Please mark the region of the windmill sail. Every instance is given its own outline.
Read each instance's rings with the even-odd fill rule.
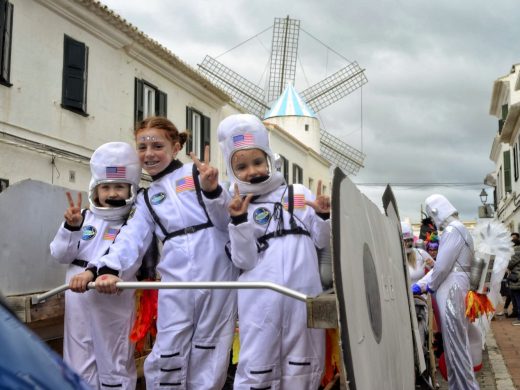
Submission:
[[[204,59],[202,63],[198,65],[201,72],[212,82],[230,95],[235,102],[249,112],[261,118],[269,107],[264,102],[264,90],[251,82],[213,58],[207,55]]]
[[[330,76],[302,92],[302,97],[313,110],[317,112],[341,99],[355,90],[359,88],[368,81],[364,73],[364,69],[360,68],[356,61],[352,63]]]
[[[279,97],[288,83],[294,84],[296,70],[300,22],[299,20],[292,19],[286,18],[275,18],[273,33],[271,53],[270,71],[267,100],[269,102]]]
[[[327,132],[322,130],[320,136],[320,147],[322,156],[332,163],[341,168],[348,173],[355,175],[363,165],[365,154],[353,147],[349,145]]]

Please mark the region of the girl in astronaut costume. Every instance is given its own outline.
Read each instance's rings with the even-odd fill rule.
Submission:
[[[434,265],[434,261],[430,255],[424,250],[420,248],[415,248],[413,245],[413,233],[411,225],[407,222],[402,221],[401,224],[402,237],[406,252],[408,269],[410,278],[411,284],[417,283],[427,272]]]
[[[187,133],[179,133],[176,127],[166,118],[152,117],[140,123],[135,132],[138,155],[142,166],[152,176],[152,183],[148,189],[139,193],[134,214],[119,234],[109,253],[95,262],[100,276],[96,279],[96,290],[106,293],[116,293],[115,283],[121,280],[117,276],[134,266],[150,243],[154,232],[163,242],[162,254],[157,269],[163,282],[224,281],[236,280],[237,272],[225,253],[225,244],[228,240],[227,226],[214,225],[207,215],[198,190],[198,173],[192,164],[184,164],[175,158],[187,139]],[[236,292],[232,290],[185,290],[161,289],[158,294],[157,335],[151,352],[145,361],[144,368],[147,389],[221,389],[225,382],[236,317]]]
[[[458,212],[451,203],[442,195],[434,194],[425,199],[426,211],[440,230],[444,230],[440,238],[439,249],[434,268],[411,287],[415,293],[428,291],[434,293],[439,310],[444,350],[448,372],[448,383],[449,389],[480,389],[474,375],[470,344],[468,333],[469,321],[465,315],[466,308],[465,299],[470,283],[469,279],[471,262],[473,255],[473,239],[465,227],[457,218]]]
[[[244,282],[261,281],[274,282],[310,295],[317,295],[322,292],[316,248],[323,248],[330,241],[330,223],[328,216],[330,205],[328,197],[320,197],[315,203],[310,191],[302,185],[295,183],[293,196],[294,218],[287,210],[289,202],[289,190],[280,172],[274,171],[274,158],[269,146],[267,130],[259,119],[252,115],[243,114],[231,116],[222,121],[217,130],[219,143],[225,159],[229,176],[235,187],[234,198],[217,186],[215,177],[208,181],[207,166],[199,166],[209,213],[217,218],[222,217],[222,210],[229,210],[231,217],[229,228],[232,261],[242,271],[239,280]],[[234,384],[234,390],[248,389],[317,389],[320,383],[324,362],[324,331],[319,329],[308,329],[305,303],[269,290],[238,290],[240,353]],[[245,153],[252,153],[252,159],[235,162],[236,157]],[[314,207],[326,214],[326,220],[316,214]],[[240,194],[248,194],[244,199]],[[229,215],[223,219],[229,221]]]
[[[96,259],[107,252],[128,215],[136,196],[141,174],[140,164],[134,149],[128,144],[121,142],[112,142],[100,146],[92,155],[90,165],[92,176],[89,188],[89,209],[81,210],[81,196],[79,192],[77,204],[73,202],[71,195],[67,193],[69,207],[65,214],[65,221],[61,226],[50,246],[51,254],[58,262],[69,265],[66,275],[66,281],[70,282],[73,276],[86,268],[91,260]],[[92,291],[79,294],[66,290],[65,297],[64,338],[63,353],[64,360],[94,389],[106,389],[111,388],[134,389],[136,384],[136,372],[134,360],[134,346],[128,338],[134,317],[134,291],[126,290],[119,295],[105,296]],[[122,278],[127,281],[134,281],[138,265],[126,270]],[[91,275],[95,268],[84,272]]]

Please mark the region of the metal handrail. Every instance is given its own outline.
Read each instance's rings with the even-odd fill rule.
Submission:
[[[116,287],[120,289],[269,289],[280,293],[289,297],[305,302],[309,299],[307,295],[278,284],[270,282],[247,282],[225,281],[219,281],[205,282],[200,282],[117,282]],[[70,288],[68,284],[64,284],[45,293],[32,297],[31,302],[36,304]],[[87,286],[88,289],[95,289],[95,282],[90,282]]]

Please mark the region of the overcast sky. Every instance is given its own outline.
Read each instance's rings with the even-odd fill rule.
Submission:
[[[365,167],[352,179],[373,202],[380,206],[384,186],[363,186],[362,183],[390,183],[396,196],[401,217],[418,223],[424,198],[433,193],[440,193],[448,197],[465,220],[476,220],[484,176],[495,169],[489,157],[492,142],[497,130],[497,119],[489,114],[492,86],[496,79],[509,73],[512,64],[520,62],[520,2],[516,0],[427,0],[322,0],[255,0],[185,1],[163,0],[101,0],[111,9],[195,68],[207,53],[259,86],[265,87],[274,18],[289,17],[300,20],[299,56],[295,87],[300,92],[355,60],[364,69],[369,82],[343,99],[319,112],[322,127],[366,154]],[[461,183],[457,186],[423,186],[430,183]],[[398,183],[420,183],[424,185],[403,187]],[[489,202],[493,192],[488,188]]]

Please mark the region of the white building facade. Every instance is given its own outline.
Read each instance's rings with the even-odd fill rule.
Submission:
[[[494,195],[495,217],[506,225],[512,233],[520,231],[520,103],[520,64],[514,64],[508,74],[497,79],[494,83],[489,113],[498,118],[498,131],[494,138],[489,158],[495,163],[495,171],[486,178],[486,184],[494,185]]]
[[[228,95],[168,50],[95,0],[0,0],[0,174],[0,191],[8,186],[25,179],[33,179],[79,191],[87,189],[90,178],[89,161],[92,152],[103,143],[111,141],[125,141],[133,144],[133,129],[137,121],[152,115],[167,116],[181,131],[188,130],[192,136],[179,156],[182,161],[189,161],[188,152],[193,151],[202,157],[205,144],[210,144],[213,162],[225,176],[225,168],[216,139],[216,129],[220,121],[228,115],[241,112]],[[273,149],[291,150],[289,158],[289,182],[299,182],[309,185],[312,179],[328,171],[329,164],[320,155],[290,134],[290,129],[270,127]],[[293,164],[302,169],[303,175],[293,174]],[[317,166],[320,172],[313,173]]]

